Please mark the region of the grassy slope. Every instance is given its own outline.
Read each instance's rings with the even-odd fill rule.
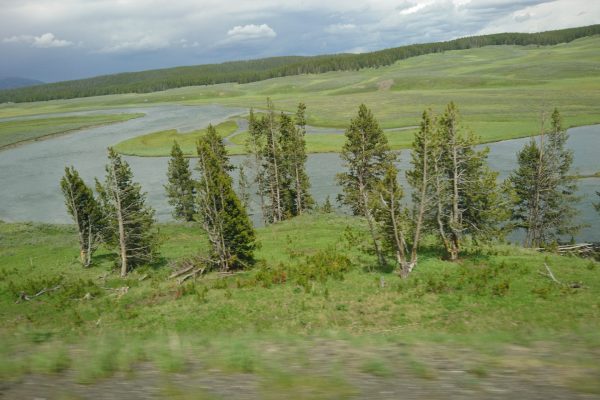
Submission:
[[[73,116],[45,118],[24,120],[0,121],[0,148],[18,143],[66,133],[85,128],[120,122],[143,116],[143,114],[122,114],[106,115],[101,115]]]
[[[597,384],[600,335],[600,264],[588,260],[539,254],[513,247],[495,247],[478,254],[470,254],[459,265],[441,261],[434,252],[424,250],[417,270],[405,283],[389,272],[368,272],[372,259],[347,248],[342,237],[347,226],[358,236],[365,230],[360,221],[349,216],[307,216],[259,230],[262,247],[257,255],[275,269],[280,262],[302,264],[303,255],[333,246],[352,257],[356,265],[340,280],[331,278],[302,286],[290,272],[287,283],[264,287],[256,270],[226,278],[212,275],[180,287],[168,279],[168,263],[206,248],[198,228],[187,225],[162,225],[164,260],[154,268],[142,268],[123,281],[112,268],[113,255],[103,250],[96,255],[96,266],[83,270],[77,263],[76,239],[71,226],[16,224],[0,224],[0,313],[3,322],[0,332],[0,376],[7,380],[28,372],[56,373],[70,367],[77,382],[90,383],[119,371],[135,371],[138,363],[149,361],[164,373],[187,370],[201,361],[200,371],[246,372],[270,382],[286,394],[292,375],[325,392],[353,389],[347,382],[360,373],[386,377],[406,374],[433,380],[451,363],[459,363],[480,378],[503,367],[525,376],[537,368],[555,385],[582,391],[600,391]],[[546,261],[562,282],[583,282],[584,289],[564,289],[540,274]],[[60,284],[60,289],[29,301],[14,304],[20,291],[32,294]],[[312,382],[315,373],[336,376],[326,384]],[[116,289],[125,286],[130,288],[123,296]],[[438,358],[449,360],[436,368]],[[509,344],[520,345],[518,355]]]
[[[6,105],[0,106],[0,116],[24,115],[41,113],[163,103],[198,104],[216,103],[225,105],[260,108],[264,106],[266,97],[271,96],[277,108],[293,112],[299,101],[307,103],[308,120],[310,125],[344,128],[355,113],[359,104],[364,103],[371,107],[384,128],[411,126],[418,124],[423,109],[430,107],[439,113],[450,100],[456,101],[463,113],[466,124],[486,141],[491,141],[527,135],[539,131],[539,113],[558,106],[568,125],[599,124],[600,72],[596,67],[600,62],[600,37],[591,37],[552,47],[539,47],[497,46],[435,54],[408,59],[387,67],[349,72],[332,72],[323,74],[294,76],[241,85],[225,84],[202,87],[191,87],[140,95],[135,94],[106,96],[76,100]],[[407,141],[402,137],[398,139],[399,145],[406,145]]]

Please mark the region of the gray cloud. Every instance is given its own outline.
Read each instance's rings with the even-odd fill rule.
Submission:
[[[0,75],[23,75],[49,81],[76,78],[108,73],[291,54],[304,55],[343,52],[361,52],[419,42],[446,40],[462,36],[492,32],[545,30],[600,23],[600,1],[574,0],[368,0],[359,1],[335,0],[230,0],[225,5],[218,0],[2,0],[0,27],[0,56],[4,62],[0,65]],[[50,57],[48,48],[61,49],[60,57]]]
[[[277,36],[275,31],[270,27],[266,24],[257,25],[253,24],[246,25],[239,25],[232,28],[227,32],[228,40],[235,41],[239,41],[256,39],[267,38],[273,38]]]
[[[3,43],[23,43],[31,45],[32,47],[43,48],[50,48],[67,47],[72,46],[75,44],[69,41],[56,38],[53,33],[45,33],[39,36],[27,35],[21,35],[8,37],[3,39]]]

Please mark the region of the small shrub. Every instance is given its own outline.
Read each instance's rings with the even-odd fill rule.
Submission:
[[[220,279],[216,279],[213,284],[212,289],[220,290],[227,289],[228,287],[228,283],[226,279],[224,278],[218,278]]]

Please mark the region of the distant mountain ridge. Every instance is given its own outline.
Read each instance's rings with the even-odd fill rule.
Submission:
[[[44,84],[44,82],[38,80],[20,77],[0,77],[0,90],[21,88],[31,86]]]
[[[0,102],[24,102],[74,98],[113,94],[132,93],[146,93],[181,87],[234,82],[245,83],[286,76],[306,74],[315,74],[333,71],[356,70],[365,68],[385,66],[400,60],[421,55],[495,45],[553,45],[570,42],[577,39],[600,34],[600,24],[588,26],[535,33],[503,33],[466,37],[443,42],[415,44],[360,54],[338,54],[303,57],[298,56],[276,57],[253,60],[170,68],[137,72],[115,74],[0,91]]]

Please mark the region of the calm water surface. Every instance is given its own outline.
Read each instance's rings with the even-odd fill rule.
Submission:
[[[145,112],[145,117],[117,124],[84,130],[75,133],[25,145],[0,152],[0,219],[6,221],[33,221],[55,223],[70,223],[58,183],[66,165],[74,165],[88,183],[92,184],[95,176],[103,179],[106,160],[106,148],[128,138],[160,130],[176,128],[183,132],[203,127],[210,123],[216,124],[245,110],[213,106],[174,106],[122,109],[118,112]],[[166,201],[163,186],[166,181],[167,158],[126,157],[134,172],[135,180],[141,183],[148,196],[148,201],[157,211],[157,218],[162,221],[170,220],[170,209]],[[575,153],[574,170],[582,174],[590,174],[600,171],[600,125],[570,129],[568,145]],[[318,202],[323,202],[328,195],[333,202],[339,190],[334,181],[336,175],[343,167],[338,154],[309,154],[307,169],[311,179],[313,195]],[[575,239],[579,241],[600,241],[600,217],[593,207],[592,202],[597,200],[596,191],[600,191],[600,178],[579,179],[579,193],[583,198],[579,205],[581,222],[589,224]],[[504,178],[516,166],[516,154],[529,139],[517,139],[490,144],[489,164]],[[407,167],[409,159],[408,151],[400,153],[400,168]],[[257,200],[253,199],[253,217],[258,223]],[[232,157],[232,162],[237,165],[244,162],[245,156]]]

